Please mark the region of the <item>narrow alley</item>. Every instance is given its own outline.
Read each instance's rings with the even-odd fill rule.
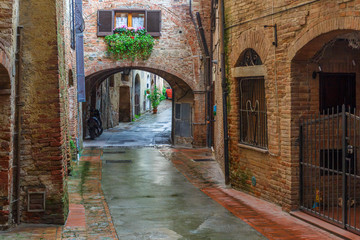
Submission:
[[[103,151],[103,173],[102,186],[119,239],[135,240],[140,239],[244,239],[265,239],[264,237],[195,187],[180,173],[176,169],[171,162],[164,158],[157,149],[146,148],[130,149],[125,150],[117,148]]]
[[[167,121],[171,115],[171,101],[164,101],[160,104],[158,114],[145,114],[135,121],[128,123],[121,123],[113,129],[105,130],[102,137],[84,142],[85,148],[78,165],[74,167],[69,180],[69,214],[65,227],[49,225],[32,225],[24,224],[20,227],[8,232],[0,233],[0,240],[25,239],[83,240],[88,239],[154,240],[163,239],[176,240],[195,239],[224,240],[279,239],[340,239],[335,236],[294,218],[274,205],[234,190],[225,185],[222,171],[218,163],[213,158],[213,154],[209,149],[173,148],[169,143],[171,124]],[[159,133],[166,135],[168,139],[158,145],[155,140]],[[118,139],[124,139],[123,143]]]
[[[108,147],[148,147],[164,145],[171,145],[172,108],[172,104],[171,100],[166,100],[161,102],[158,108],[158,114],[153,114],[148,112],[131,122],[123,122],[113,128],[104,131],[102,135],[94,140],[84,140],[84,147],[88,148],[93,147],[107,148]]]
[[[227,240],[258,239],[285,240],[360,239],[360,0],[142,0],[0,0],[0,240],[88,240],[114,239],[127,240]]]

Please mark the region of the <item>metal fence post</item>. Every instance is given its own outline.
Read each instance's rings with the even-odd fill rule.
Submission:
[[[300,137],[299,146],[299,156],[300,160],[299,169],[299,184],[300,190],[299,188],[300,200],[300,206],[304,205],[303,204],[303,148],[302,150],[303,142],[303,127],[301,121],[300,122],[300,134],[299,139]]]
[[[343,201],[342,208],[342,219],[343,227],[346,228],[347,218],[347,201],[346,196],[347,198],[346,189],[347,182],[346,175],[346,148],[347,129],[347,125],[346,110],[345,105],[342,105],[342,178],[343,176],[342,183],[342,197]]]

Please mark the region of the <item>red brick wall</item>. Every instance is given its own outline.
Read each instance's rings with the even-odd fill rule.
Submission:
[[[308,107],[308,88],[306,84],[307,78],[297,76],[307,72],[304,66],[295,62],[291,63],[294,58],[303,61],[308,61],[324,44],[345,31],[333,32],[337,30],[358,30],[360,1],[333,0],[317,1],[307,5],[308,1],[243,1],[225,0],[226,18],[226,36],[228,40],[227,50],[228,54],[228,77],[230,84],[229,109],[230,160],[231,164],[231,180],[234,187],[242,189],[252,194],[276,203],[280,205],[287,210],[298,208],[299,176],[298,161],[299,152],[297,140],[299,134],[298,125],[301,114],[298,106]],[[267,107],[269,148],[267,153],[243,148],[238,145],[239,131],[238,98],[238,80],[232,77],[230,69],[234,67],[242,52],[248,48],[253,48],[259,55],[266,69],[265,80],[265,90]],[[271,25],[276,23],[278,28],[278,47],[273,46],[274,36],[274,30],[271,26],[264,29],[264,25]],[[256,187],[251,186],[251,179],[254,175],[257,181]],[[216,99],[221,99],[218,93]],[[312,87],[312,91],[317,89]]]
[[[64,166],[65,162],[64,151],[63,117],[61,113],[60,88],[60,81],[63,76],[63,57],[59,47],[57,31],[58,27],[57,11],[62,12],[62,8],[56,4],[60,2],[49,0],[20,1],[20,24],[24,26],[22,34],[22,69],[21,73],[23,86],[22,87],[24,105],[22,111],[21,162],[21,207],[22,213],[21,222],[64,224],[64,204],[63,200],[64,190]],[[37,213],[27,212],[27,192],[33,190],[42,190],[46,190],[46,211]]]
[[[195,91],[204,91],[203,66],[203,62],[200,57],[202,53],[198,36],[189,14],[189,1],[185,0],[174,1],[168,0],[152,1],[148,0],[142,1],[138,0],[134,1],[123,0],[119,1],[112,0],[104,2],[100,2],[84,1],[84,18],[86,19],[85,42],[85,63],[87,82],[97,81],[111,71],[124,67],[148,71],[157,74],[165,79],[171,84],[175,91],[175,96],[182,97],[189,89]],[[102,9],[122,9],[125,8],[131,8],[155,10],[162,10],[162,35],[159,39],[150,58],[146,61],[117,61],[110,57],[106,52],[106,46],[104,41],[104,37],[97,37],[97,10]],[[197,124],[193,126],[194,146],[204,146],[206,134],[205,129],[205,101],[203,93],[196,93],[192,101],[195,115],[192,122]],[[195,18],[195,12],[200,12],[205,30],[209,40],[209,24],[210,2],[201,0],[203,1],[193,1],[193,14]],[[88,92],[90,86],[94,84],[87,83]]]
[[[68,70],[75,66],[74,51],[70,50],[70,36],[68,12],[68,1],[57,0],[22,1],[20,6],[18,0],[2,2],[0,12],[0,90],[11,89],[0,93],[1,103],[0,110],[1,130],[0,153],[0,228],[8,227],[13,218],[10,204],[15,190],[13,183],[13,139],[14,135],[15,87],[14,79],[15,67],[15,42],[17,26],[22,24],[23,28],[21,36],[21,63],[19,76],[22,83],[20,90],[21,112],[22,119],[21,123],[20,164],[21,169],[20,184],[21,192],[20,201],[21,221],[37,223],[63,223],[66,203],[63,197],[65,192],[64,183],[69,150],[68,143],[71,128],[73,136],[77,136],[77,127],[69,127],[70,122],[74,124],[77,114],[76,89],[76,79],[74,79],[74,86],[69,91],[68,82]],[[44,188],[46,193],[46,212],[34,213],[27,212],[27,192],[33,190],[43,190]]]

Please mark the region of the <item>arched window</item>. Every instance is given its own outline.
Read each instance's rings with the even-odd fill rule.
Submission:
[[[267,139],[267,116],[265,92],[264,76],[257,76],[256,72],[251,74],[239,77],[239,96],[240,136],[240,143],[257,147],[267,149],[268,140]],[[238,62],[238,66],[246,72],[252,72],[245,69],[259,65],[263,64],[258,54],[252,49],[247,49],[242,54]]]

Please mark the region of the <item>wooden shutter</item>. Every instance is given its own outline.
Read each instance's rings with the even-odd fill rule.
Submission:
[[[98,24],[97,22],[98,27],[97,36],[105,36],[113,34],[114,18],[114,12],[111,10],[98,10]]]
[[[147,26],[147,30],[150,35],[155,37],[157,36],[161,36],[161,10],[148,10],[147,13],[147,17],[146,22]]]

